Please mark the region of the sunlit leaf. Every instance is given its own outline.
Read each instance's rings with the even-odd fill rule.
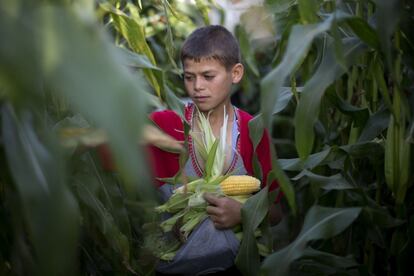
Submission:
[[[122,57],[126,65],[131,67],[144,68],[158,70],[162,70],[156,66],[152,63],[151,62],[147,56],[142,54],[138,54],[129,50],[124,48],[118,47],[117,49]]]
[[[151,50],[146,42],[146,39],[144,31],[143,26],[141,26],[137,20],[127,15],[123,12],[119,10],[107,3],[105,3],[100,5],[100,7],[111,14],[114,24],[117,29],[123,36],[127,40],[129,45],[133,51],[146,55],[153,65],[156,65],[155,59]],[[146,75],[157,94],[159,96],[161,95],[160,86],[155,77],[152,71],[147,69],[144,71]],[[131,13],[134,15],[138,15],[138,13]],[[132,8],[131,4],[129,7]]]
[[[177,63],[176,65],[175,58],[175,51],[174,40],[172,31],[172,27],[170,23],[169,17],[168,10],[172,10],[171,7],[166,0],[162,0],[162,3],[165,16],[166,20],[167,35],[165,38],[165,44],[169,60],[173,67],[178,70]]]

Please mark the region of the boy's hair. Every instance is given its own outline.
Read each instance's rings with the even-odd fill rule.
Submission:
[[[193,60],[197,62],[204,58],[212,58],[217,60],[222,63],[227,70],[231,69],[233,65],[239,63],[241,59],[240,55],[239,44],[233,35],[225,28],[219,25],[209,25],[211,26],[202,27],[195,30],[185,41],[181,50],[181,61],[184,66],[184,61],[187,59]]]

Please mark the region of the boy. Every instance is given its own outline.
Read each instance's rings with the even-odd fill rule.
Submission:
[[[251,115],[233,106],[230,101],[231,87],[243,78],[244,68],[240,61],[240,50],[237,42],[231,33],[221,26],[207,26],[195,30],[184,42],[181,52],[181,60],[184,71],[184,86],[192,102],[185,107],[185,117],[193,132],[199,132],[198,125],[194,123],[197,116],[196,108],[205,115],[209,114],[209,119],[214,135],[218,137],[224,118],[223,111],[224,107],[228,115],[228,123],[226,139],[227,150],[225,163],[223,172],[238,175],[246,174],[253,175],[253,146],[249,136],[248,122],[252,119]],[[218,197],[211,194],[205,194],[205,200],[210,204],[207,208],[210,222],[215,226],[215,235],[229,232],[220,231],[232,228],[241,223],[241,203],[226,197]],[[179,164],[178,155],[164,151],[154,146],[150,146],[150,154],[155,176],[159,178],[172,177],[179,171]],[[151,118],[162,130],[179,141],[184,141],[183,123],[180,117],[172,111],[168,110],[151,113]],[[196,177],[202,177],[204,166],[201,158],[194,149],[195,145],[189,136],[188,146],[189,158],[183,169],[187,176]],[[263,174],[262,185],[266,184],[266,177],[271,169],[270,142],[267,134],[265,134],[256,150]],[[232,262],[226,261],[210,270],[208,266],[213,264],[201,264],[205,272],[212,272],[226,269],[233,264],[235,255],[233,249],[233,254],[230,258]],[[171,195],[172,187],[158,181],[159,188],[165,200]],[[277,209],[272,206],[271,211],[273,223],[277,222],[281,216]],[[166,272],[181,271],[172,269],[174,265],[166,266],[160,270]],[[197,274],[203,274],[201,267],[193,267]],[[274,182],[270,188],[275,189],[278,183]],[[191,235],[210,235],[204,232]],[[219,263],[221,257],[213,261]],[[196,262],[187,261],[185,265]],[[208,228],[208,226],[200,226],[199,228]]]

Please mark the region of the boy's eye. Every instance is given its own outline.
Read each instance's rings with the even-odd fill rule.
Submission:
[[[184,78],[186,81],[190,81],[194,79],[194,77],[190,75],[185,75]]]
[[[211,80],[216,76],[210,75],[206,75],[203,77],[207,80]]]

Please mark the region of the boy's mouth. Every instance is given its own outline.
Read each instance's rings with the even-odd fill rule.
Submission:
[[[209,96],[195,96],[194,99],[194,101],[199,102],[204,102],[208,100]]]

